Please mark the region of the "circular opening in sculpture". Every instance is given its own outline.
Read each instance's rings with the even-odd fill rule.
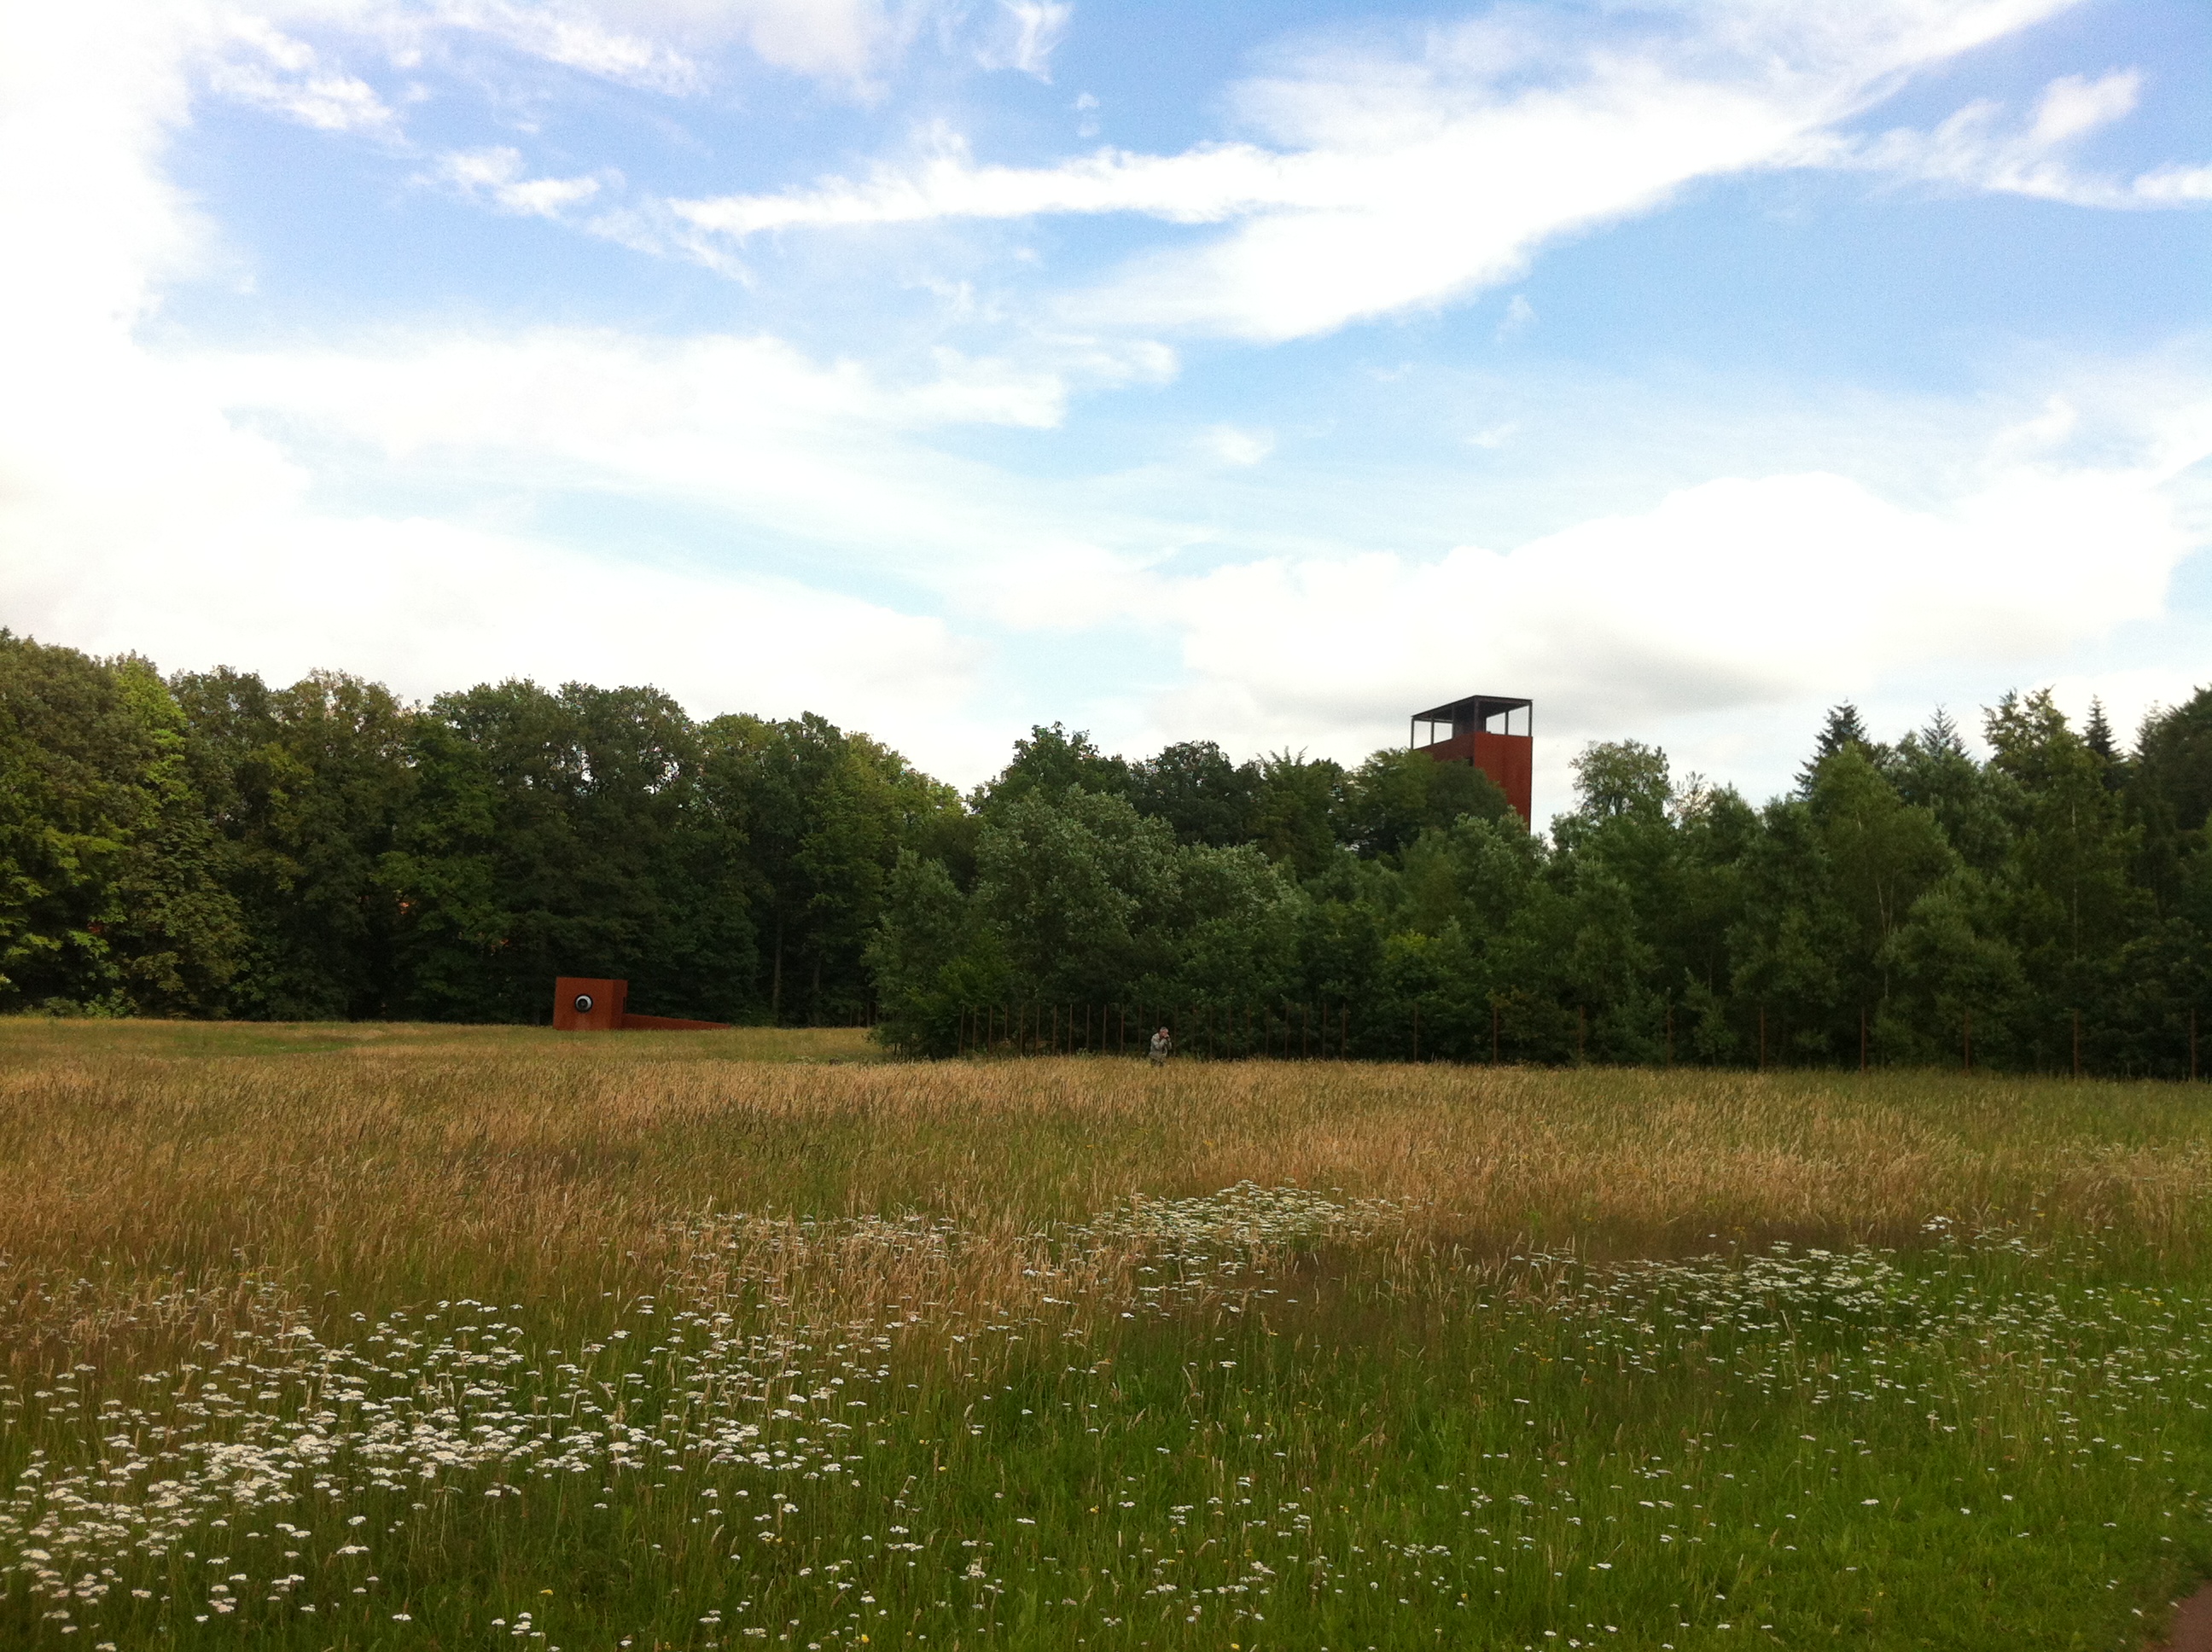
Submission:
[[[579,993],[574,1000],[574,1007],[578,1014],[589,1014],[594,1007],[594,1000],[589,993]]]

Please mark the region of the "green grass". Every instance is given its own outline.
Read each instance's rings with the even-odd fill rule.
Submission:
[[[2197,1090],[1880,1077],[1538,1073],[1271,1064],[1212,1070],[1079,1061],[792,1068],[660,1042],[410,1030],[333,1050],[311,1028],[190,1040],[169,1028],[0,1028],[0,1168],[37,1193],[0,1212],[3,1297],[0,1644],[66,1647],[980,1648],[2138,1647],[2212,1562],[2212,1315],[2206,1311],[2207,1116]]]

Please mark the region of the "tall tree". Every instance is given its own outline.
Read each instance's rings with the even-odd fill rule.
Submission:
[[[1419,750],[1386,749],[1374,754],[1348,777],[1340,820],[1349,844],[1364,856],[1396,856],[1414,841],[1425,829],[1448,827],[1463,816],[1500,822],[1513,810],[1497,782],[1468,763],[1437,761]]]
[[[2046,690],[2025,695],[2008,695],[1988,714],[1987,732],[1993,751],[1991,768],[2015,787],[2014,848],[2010,864],[2014,939],[2032,985],[2040,997],[2021,1036],[2039,1048],[2056,1045],[2060,1021],[2080,1005],[2104,995],[2118,955],[2150,915],[2148,902],[2129,877],[2141,835],[2126,823],[2120,798],[2106,787],[2102,762],[2070,727]]]
[[[1843,1000],[1835,1032],[1847,1051],[1852,1011],[1881,1019],[1889,1010],[1895,988],[1893,962],[1898,937],[1924,895],[1961,867],[1931,810],[1905,803],[1893,783],[1856,747],[1845,747],[1822,762],[1810,804],[1831,884],[1826,893],[1844,920],[1844,951],[1838,973]]]
[[[378,876],[411,802],[414,776],[407,753],[413,714],[380,685],[337,673],[315,672],[288,689],[271,691],[257,677],[222,668],[173,677],[171,685],[186,716],[191,762],[225,848],[224,881],[240,902],[246,938],[243,963],[231,994],[234,1013],[283,1019],[362,1017],[390,1014],[398,1000],[398,902]]]
[[[754,936],[743,868],[727,823],[693,807],[699,757],[696,732],[675,702],[654,690],[566,685],[557,692],[513,680],[439,697],[416,723],[411,744],[418,798],[380,876],[402,905],[402,955],[415,1011],[439,1018],[537,1020],[549,1013],[549,982],[562,973],[629,978],[634,999],[659,1012],[733,1018],[746,1009],[754,973]]]
[[[1259,783],[1252,819],[1251,839],[1263,853],[1303,878],[1316,875],[1339,854],[1337,824],[1342,808],[1346,774],[1333,759],[1308,759],[1304,754],[1282,751],[1260,760]]]
[[[1856,748],[1873,758],[1880,756],[1880,749],[1871,741],[1855,703],[1846,701],[1830,708],[1816,739],[1814,754],[1799,770],[1797,789],[1800,796],[1810,796],[1822,763],[1843,750]]]
[[[2144,835],[2136,875],[2162,914],[2176,912],[2191,882],[2191,865],[2203,855],[2207,819],[2212,817],[2212,688],[2203,688],[2179,707],[2156,709],[2143,720],[2125,784],[2130,812]]]
[[[236,904],[222,884],[220,846],[187,762],[185,719],[152,665],[137,656],[104,661],[0,631],[0,1005],[121,1013],[213,1014],[223,1010],[242,940]]]
[[[1126,795],[1129,788],[1129,767],[1121,757],[1103,754],[1086,732],[1068,732],[1061,724],[1034,726],[1029,737],[1016,742],[1012,758],[1002,773],[979,791],[974,801],[976,811],[988,818],[1035,791],[1054,801],[1077,786],[1095,795]]]
[[[1017,991],[1055,1002],[1124,999],[1148,981],[1173,975],[1176,962],[1167,932],[1173,898],[1175,839],[1164,823],[1141,816],[1122,798],[1090,793],[1077,785],[1055,799],[1040,788],[1018,799],[987,825],[978,846],[980,908],[998,928]]]
[[[923,774],[893,750],[810,714],[780,723],[738,714],[716,719],[703,731],[702,794],[712,809],[746,838],[744,869],[760,919],[762,954],[752,996],[768,1020],[812,1024],[850,1021],[875,997],[866,960],[902,848],[966,869],[974,852],[965,811],[955,790]]]
[[[1154,756],[1130,766],[1125,795],[1139,811],[1167,822],[1181,843],[1224,847],[1250,842],[1257,829],[1256,812],[1263,786],[1257,764],[1235,764],[1219,745],[1210,740],[1171,744]]]
[[[1904,802],[1931,811],[1948,842],[1969,866],[1987,876],[1998,874],[2011,852],[2013,835],[2009,801],[2015,789],[2008,777],[1984,768],[1968,750],[1957,723],[1940,707],[1923,729],[1905,736],[1884,771],[1892,775]]]

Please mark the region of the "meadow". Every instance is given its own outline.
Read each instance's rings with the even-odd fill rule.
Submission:
[[[1727,1072],[1074,1058],[891,1063],[847,1031],[569,1036],[526,1029],[229,1026],[0,1021],[0,1644],[58,1648],[978,1648],[1223,1649],[1900,1647],[2142,1648],[2212,1563],[2212,1134],[2203,1089],[1923,1073]]]

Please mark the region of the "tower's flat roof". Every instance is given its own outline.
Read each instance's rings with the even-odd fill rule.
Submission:
[[[1472,712],[1480,721],[1500,713],[1531,708],[1534,701],[1527,698],[1482,695],[1474,695],[1432,709],[1413,714],[1412,721],[1455,721],[1461,714]]]

